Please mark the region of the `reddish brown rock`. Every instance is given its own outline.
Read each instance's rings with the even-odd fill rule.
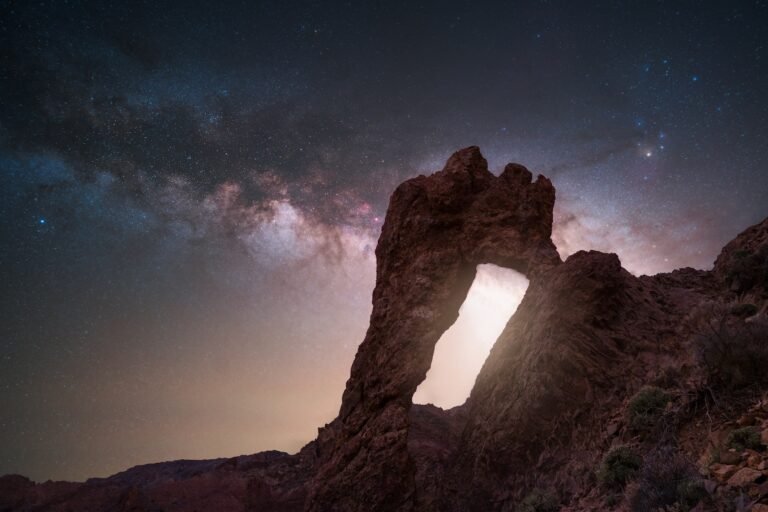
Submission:
[[[492,174],[476,146],[455,153],[440,172],[406,181],[393,193],[377,249],[377,281],[373,296],[373,310],[367,334],[357,353],[343,397],[338,426],[332,439],[320,453],[320,466],[310,492],[309,511],[348,510],[408,510],[413,509],[415,468],[407,449],[409,412],[412,394],[427,375],[436,341],[453,324],[475,275],[477,264],[494,263],[531,276],[561,262],[550,239],[555,191],[550,181],[541,176],[533,183],[531,173],[521,166],[509,164],[498,178]]]
[[[719,463],[728,465],[739,464],[742,460],[742,455],[734,450],[727,450],[729,451],[724,451],[720,453],[719,458]]]
[[[52,501],[67,501],[83,484],[68,482],[48,482],[37,484],[20,475],[8,475],[0,477],[0,511],[21,511],[38,509]]]
[[[153,512],[161,510],[168,512],[189,512],[201,510],[213,510],[225,512],[243,512],[251,510],[267,510],[277,512],[297,512],[302,509],[306,497],[305,483],[310,474],[312,444],[295,456],[279,452],[266,452],[249,456],[201,461],[176,461],[138,466],[108,478],[90,480],[85,483],[51,482],[36,484],[22,477],[10,476],[0,478],[0,510],[19,512],[44,510],[48,512]]]
[[[612,441],[609,436],[602,437],[603,426],[614,412],[623,410],[623,400],[642,386],[649,367],[655,367],[674,347],[669,341],[675,336],[676,321],[685,314],[670,301],[667,293],[653,280],[634,277],[622,268],[617,255],[580,251],[564,263],[532,279],[522,303],[497,341],[479,375],[466,406],[468,421],[452,470],[451,489],[446,489],[442,510],[511,510],[524,495],[535,488],[555,487],[562,493],[577,494],[592,487],[591,479],[604,451]]]
[[[727,484],[733,487],[744,487],[750,485],[763,476],[761,472],[751,468],[746,467],[739,470],[732,476],[728,480]]]
[[[739,469],[738,466],[727,464],[716,464],[711,467],[712,474],[720,481],[725,481],[728,479]]]

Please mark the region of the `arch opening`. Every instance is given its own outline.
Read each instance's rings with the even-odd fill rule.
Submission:
[[[464,301],[459,310],[459,317],[451,327],[445,331],[436,344],[431,365],[425,379],[416,390],[412,402],[418,404],[432,404],[445,409],[463,404],[469,396],[476,379],[495,342],[518,307],[527,289],[529,281],[524,275],[514,270],[490,264],[481,264]]]

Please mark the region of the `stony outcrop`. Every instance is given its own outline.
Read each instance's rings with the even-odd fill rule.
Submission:
[[[469,420],[462,437],[453,471],[453,488],[442,510],[490,510],[513,505],[527,492],[544,482],[560,490],[588,488],[595,464],[602,451],[601,438],[597,433],[603,429],[603,411],[614,411],[620,404],[619,399],[642,384],[647,371],[641,355],[655,362],[658,358],[656,348],[674,335],[674,325],[669,314],[670,305],[659,288],[652,283],[642,281],[622,269],[616,255],[593,252],[579,252],[541,278],[532,279],[524,300],[497,342],[479,375],[466,407]],[[581,456],[573,459],[574,448]]]
[[[665,274],[636,277],[623,269],[617,255],[579,251],[562,262],[550,238],[555,191],[549,180],[512,163],[494,177],[476,146],[455,153],[441,172],[408,180],[393,193],[377,249],[377,278],[369,329],[352,366],[338,417],[319,431],[318,437],[295,456],[273,452],[224,460],[170,463],[140,467],[106,479],[79,484],[52,483],[36,484],[16,475],[0,479],[0,510],[193,510],[349,512],[474,512],[536,510],[518,507],[530,495],[571,512],[599,510],[719,510],[768,506],[768,392],[760,365],[768,366],[768,219],[746,230],[724,248],[712,272],[686,268]],[[527,294],[495,344],[466,403],[449,411],[411,404],[413,393],[426,376],[437,340],[454,321],[481,262],[515,269],[529,278]],[[625,488],[606,487],[596,471],[610,447],[621,445],[642,459],[642,469]],[[665,406],[643,410],[644,422],[633,422],[633,405],[648,388],[664,398]],[[708,355],[712,351],[728,362],[718,367]],[[745,448],[732,446],[746,435]]]
[[[768,218],[764,221],[747,229],[736,238],[725,246],[715,263],[713,272],[732,292],[745,293],[749,292],[765,294],[768,290]]]
[[[404,182],[393,193],[377,249],[377,277],[369,329],[353,363],[333,437],[320,452],[320,466],[310,491],[309,510],[409,510],[413,505],[415,468],[407,450],[408,418],[413,393],[426,376],[437,340],[454,322],[475,275],[477,264],[492,263],[532,276],[560,262],[551,235],[555,191],[550,181],[541,176],[533,183],[531,173],[521,166],[509,165],[499,177],[492,175],[477,146],[454,153],[443,170],[429,177],[421,176]]]

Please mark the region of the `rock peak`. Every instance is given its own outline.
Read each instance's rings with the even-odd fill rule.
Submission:
[[[487,161],[483,156],[478,146],[470,146],[455,152],[448,160],[443,171],[447,173],[466,172],[474,174],[490,174]]]
[[[529,184],[532,180],[532,174],[525,166],[514,163],[508,163],[505,167],[501,175],[503,179],[524,184]]]

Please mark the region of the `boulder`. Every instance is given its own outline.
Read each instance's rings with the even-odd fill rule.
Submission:
[[[739,487],[739,488],[748,486],[752,484],[763,476],[761,472],[748,467],[745,467],[740,469],[728,479],[727,484],[732,487]]]

